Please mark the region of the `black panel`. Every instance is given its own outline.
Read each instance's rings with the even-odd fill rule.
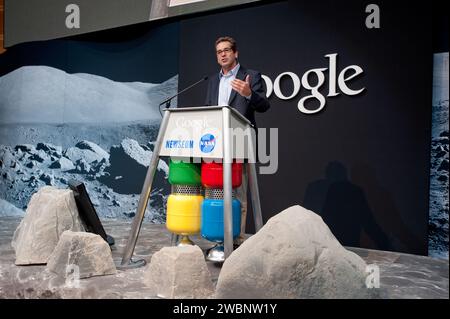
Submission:
[[[314,68],[328,68],[327,54],[338,53],[337,72],[350,65],[359,65],[365,72],[350,82],[352,88],[366,88],[362,94],[351,96],[343,94],[326,98],[326,106],[320,113],[309,115],[300,112],[297,107],[298,100],[310,93],[302,87],[299,94],[291,100],[281,100],[273,94],[270,98],[272,108],[266,113],[257,115],[257,126],[279,128],[279,168],[275,175],[259,175],[263,214],[266,220],[291,205],[300,204],[321,214],[339,240],[345,245],[427,254],[427,239],[432,80],[432,38],[431,7],[416,6],[407,1],[377,1],[381,11],[381,29],[368,29],[365,24],[365,3],[360,1],[290,1],[193,18],[180,23],[180,89],[204,76],[218,71],[214,50],[214,41],[218,36],[229,35],[237,39],[241,65],[260,71],[273,80],[282,72],[291,71],[301,77],[307,71]],[[207,88],[205,84],[179,97],[179,106],[202,105]],[[325,72],[326,81],[319,92],[328,95],[329,74]],[[286,80],[281,89],[287,94],[292,91],[292,85]]]

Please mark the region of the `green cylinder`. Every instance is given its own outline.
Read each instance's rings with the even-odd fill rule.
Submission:
[[[169,183],[173,185],[175,184],[188,185],[201,185],[201,165],[193,163],[186,163],[170,159],[169,166]]]

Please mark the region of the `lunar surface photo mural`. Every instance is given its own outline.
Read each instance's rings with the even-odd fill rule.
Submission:
[[[448,259],[449,229],[449,83],[448,52],[434,54],[433,86],[432,121],[432,126],[430,188],[430,206],[429,229],[429,256]]]
[[[159,105],[163,100],[177,92],[178,25],[168,24],[156,27],[140,26],[126,31],[105,31],[89,37],[22,44],[9,49],[1,57],[0,81],[0,216],[19,216],[24,214],[32,195],[45,185],[67,188],[70,180],[84,182],[99,218],[132,218],[135,213],[161,120]],[[164,204],[169,191],[167,162],[160,160],[157,170],[152,193],[145,219],[157,223],[165,222]],[[33,51],[33,56],[24,53]],[[176,98],[171,105],[176,106]]]

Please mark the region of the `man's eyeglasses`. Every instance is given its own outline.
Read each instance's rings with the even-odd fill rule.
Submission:
[[[228,53],[232,51],[233,50],[229,47],[227,48],[222,49],[224,50],[220,50],[216,51],[217,55],[220,55],[225,52],[226,53]]]

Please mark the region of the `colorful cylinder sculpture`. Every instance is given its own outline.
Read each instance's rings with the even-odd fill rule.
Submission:
[[[171,160],[169,164],[169,181],[172,185],[172,194],[168,197],[167,207],[166,226],[169,231],[176,234],[186,236],[200,233],[201,227],[201,206],[204,198],[202,194],[202,190],[200,174],[200,166],[196,164],[179,162]]]
[[[211,162],[213,163],[202,163],[201,168],[201,182],[205,188],[223,188],[223,164],[217,163]],[[232,188],[238,188],[242,183],[242,163],[232,163]]]
[[[201,231],[201,236],[210,241],[222,243],[224,240],[224,224],[223,211],[224,203],[223,199],[211,199],[205,198],[202,204]],[[241,215],[241,204],[237,199],[233,199],[232,202],[233,228],[233,238],[237,237],[240,233]]]
[[[205,190],[205,198],[202,204],[201,231],[202,237],[217,244],[207,252],[206,259],[215,262],[223,262],[225,259],[225,250],[223,245],[225,240],[224,219],[224,201],[223,178],[223,163],[202,163],[201,170],[201,180]],[[241,227],[241,203],[235,197],[235,188],[239,187],[242,183],[242,163],[237,163],[233,162],[231,166],[232,189],[232,233],[233,239],[240,235]]]
[[[199,233],[201,228],[201,206],[204,199],[202,195],[196,194],[176,194],[176,193],[169,196],[167,204],[167,212],[166,225],[167,229],[173,233],[183,235],[191,235]]]
[[[173,160],[171,159],[169,163],[169,183],[172,185],[201,185],[201,166],[198,164],[190,163],[186,163],[179,161]]]

